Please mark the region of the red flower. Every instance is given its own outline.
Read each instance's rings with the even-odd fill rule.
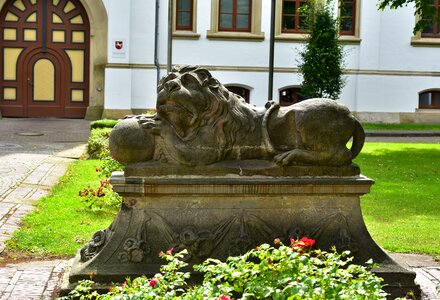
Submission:
[[[153,287],[157,284],[158,281],[157,278],[152,278],[152,279],[149,283],[150,286]]]
[[[219,298],[215,298],[218,300],[231,300],[231,298],[229,296],[223,295]]]
[[[313,246],[316,242],[316,241],[307,237],[304,237],[299,240],[304,243],[307,246]]]
[[[291,238],[291,247],[300,249],[311,248],[316,242],[316,241],[307,237],[304,237],[297,241]]]

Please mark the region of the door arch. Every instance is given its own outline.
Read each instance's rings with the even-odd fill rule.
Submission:
[[[83,118],[89,103],[89,61],[90,27],[86,12],[78,0],[9,0],[5,4],[0,14],[0,40],[1,44],[0,59],[0,108],[3,116],[32,117],[60,117]]]

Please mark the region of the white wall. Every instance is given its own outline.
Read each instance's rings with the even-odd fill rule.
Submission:
[[[154,43],[155,21],[154,17],[155,9],[155,1],[151,0],[147,1],[143,0],[131,0],[131,7],[130,30],[130,63],[135,64],[154,64]],[[124,3],[127,1],[118,1]]]
[[[132,88],[131,108],[137,109],[154,108],[156,105],[156,94],[157,90],[156,81],[156,70],[152,69],[147,70],[143,69],[132,69],[132,83],[131,90]]]
[[[130,20],[131,16],[131,1],[127,1],[107,0],[108,20],[108,63],[129,63],[130,59],[130,46],[131,24]],[[124,42],[125,52],[124,54],[115,54],[114,48],[114,44],[116,40],[121,40]]]
[[[107,68],[105,72],[105,109],[131,109],[131,103],[132,91],[131,87],[132,83],[132,73],[130,69],[121,69]]]

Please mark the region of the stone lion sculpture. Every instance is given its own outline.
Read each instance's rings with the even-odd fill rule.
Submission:
[[[124,164],[153,160],[190,166],[207,165],[224,160],[273,159],[278,165],[309,165],[342,166],[351,164],[352,159],[358,155],[364,144],[365,134],[361,125],[346,107],[333,100],[325,99],[311,99],[286,107],[281,107],[273,102],[268,102],[265,107],[255,107],[248,104],[239,96],[229,91],[205,69],[197,66],[174,67],[173,72],[161,79],[158,89],[156,115],[143,115],[127,117],[116,125],[110,136],[110,149],[114,158]],[[346,145],[350,138],[354,138],[350,150]]]

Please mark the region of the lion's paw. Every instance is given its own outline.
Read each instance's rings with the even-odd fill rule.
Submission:
[[[152,134],[158,134],[160,131],[161,120],[150,118],[143,118],[138,120],[140,127]]]
[[[294,151],[288,151],[277,155],[274,157],[274,161],[278,164],[283,166],[292,165],[295,157],[295,155]]]

